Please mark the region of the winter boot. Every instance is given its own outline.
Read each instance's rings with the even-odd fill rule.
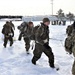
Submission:
[[[6,44],[3,44],[4,48],[6,48]]]
[[[32,64],[36,65],[36,62],[33,57],[32,62]]]
[[[55,68],[55,66],[53,62],[50,62],[50,66],[51,68]]]

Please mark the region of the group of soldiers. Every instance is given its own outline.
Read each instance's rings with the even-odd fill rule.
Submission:
[[[29,54],[30,42],[32,40],[36,41],[35,42],[35,48],[33,52],[34,55],[32,59],[32,64],[36,65],[36,63],[41,56],[43,52],[45,53],[49,60],[49,65],[51,68],[55,68],[54,61],[54,55],[52,51],[52,49],[49,45],[49,30],[50,20],[48,18],[44,18],[41,24],[40,22],[40,25],[38,25],[34,27],[34,26],[33,22],[24,22],[19,26],[17,27],[20,32],[18,40],[21,41],[22,37],[23,37],[25,43],[25,47],[27,54]],[[6,48],[6,46],[9,39],[10,42],[10,46],[14,45],[13,44],[14,31],[15,29],[14,24],[12,22],[8,22],[8,20],[5,25],[3,27],[2,32],[4,35],[4,44],[3,44],[5,48]]]
[[[52,51],[52,49],[49,45],[49,30],[50,20],[48,18],[44,18],[42,22],[41,24],[40,22],[40,25],[35,26],[35,28],[33,22],[24,22],[19,26],[17,27],[20,32],[18,40],[21,41],[22,37],[25,43],[25,48],[28,55],[29,53],[30,44],[31,40],[34,40],[35,42],[35,48],[33,52],[34,56],[33,54],[32,62],[35,66],[36,64],[36,63],[40,57],[41,57],[42,53],[46,53],[44,54],[48,57],[49,61],[49,65],[51,68],[55,68],[54,61],[54,55]],[[68,26],[66,30],[67,37],[65,41],[65,50],[70,54],[74,53],[73,54],[75,58],[75,21],[73,24]],[[8,20],[5,25],[3,27],[2,32],[4,35],[4,44],[3,44],[5,48],[6,48],[8,40],[10,41],[10,46],[14,45],[13,44],[13,40],[15,27],[13,23],[11,22],[13,21],[8,22]],[[75,59],[74,62],[72,70],[72,74],[75,75]]]
[[[74,53],[73,54],[74,58],[74,63],[72,69],[72,74],[75,75],[75,20],[73,24],[68,26],[66,30],[67,37],[65,41],[65,50],[70,54]]]

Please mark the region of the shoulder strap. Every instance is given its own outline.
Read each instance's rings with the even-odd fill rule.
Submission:
[[[39,25],[38,29],[35,31],[38,32],[41,27],[41,32],[40,36],[42,36],[44,31],[44,28],[43,27]]]

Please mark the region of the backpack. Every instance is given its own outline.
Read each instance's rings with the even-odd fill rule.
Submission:
[[[70,53],[72,52],[72,38],[73,37],[69,36],[65,39],[65,50]]]
[[[41,37],[44,33],[44,28],[40,25],[38,25],[33,28],[32,40],[36,40],[36,35],[38,32],[40,28],[41,30],[41,35],[40,33]]]
[[[20,26],[16,27],[22,32],[26,31],[27,27],[28,29],[28,24],[25,22],[23,22]]]
[[[2,33],[6,35],[9,35],[7,34],[12,33],[12,29],[11,26],[7,26],[5,25],[2,30]]]
[[[33,28],[33,33],[31,37],[32,40],[35,40],[35,35],[40,28],[42,26],[38,25]]]
[[[66,30],[66,33],[69,37],[71,35],[73,28],[73,26],[69,25]]]

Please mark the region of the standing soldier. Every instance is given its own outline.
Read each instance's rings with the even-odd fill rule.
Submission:
[[[72,54],[73,52],[74,58],[74,63],[72,69],[72,74],[75,75],[75,20],[74,23],[70,26],[68,26],[67,30],[67,34],[68,36],[65,41],[65,50],[70,54]]]
[[[33,53],[34,53],[34,55],[32,59],[32,63],[35,65],[36,65],[36,61],[40,58],[43,52],[44,52],[49,59],[49,65],[51,68],[55,68],[54,61],[54,57],[51,47],[49,45],[49,29],[48,25],[50,24],[50,20],[48,18],[44,18],[43,21],[43,23],[41,23],[41,27],[40,25],[36,31],[35,36],[35,40],[36,44],[35,45],[35,49]]]
[[[27,54],[29,54],[30,43],[33,32],[33,25],[34,27],[33,22],[29,22],[28,25],[27,29],[26,30],[25,32],[24,30],[24,35],[23,35],[25,43],[25,44],[26,48],[25,46]]]
[[[72,49],[70,48],[72,47],[70,42],[71,40],[72,33],[75,29],[75,20],[73,24],[68,26],[66,30],[67,38],[65,40],[65,50],[70,52],[68,53],[70,53],[73,51],[68,49]]]
[[[71,36],[68,37],[66,42],[67,46],[65,49],[69,54],[72,54],[73,52],[74,58],[74,63],[72,69],[72,74],[75,75],[75,26],[72,32]]]
[[[19,36],[19,40],[21,40],[22,36],[24,38],[25,46],[27,54],[29,54],[30,43],[33,32],[33,25],[34,27],[33,22],[30,22],[28,23],[25,22],[20,25],[22,26],[18,26],[18,29],[21,31]]]
[[[4,35],[4,45],[5,49],[8,41],[9,39],[10,42],[10,46],[14,45],[13,44],[13,40],[14,32],[9,22],[7,21],[5,25],[3,27],[2,32]]]

